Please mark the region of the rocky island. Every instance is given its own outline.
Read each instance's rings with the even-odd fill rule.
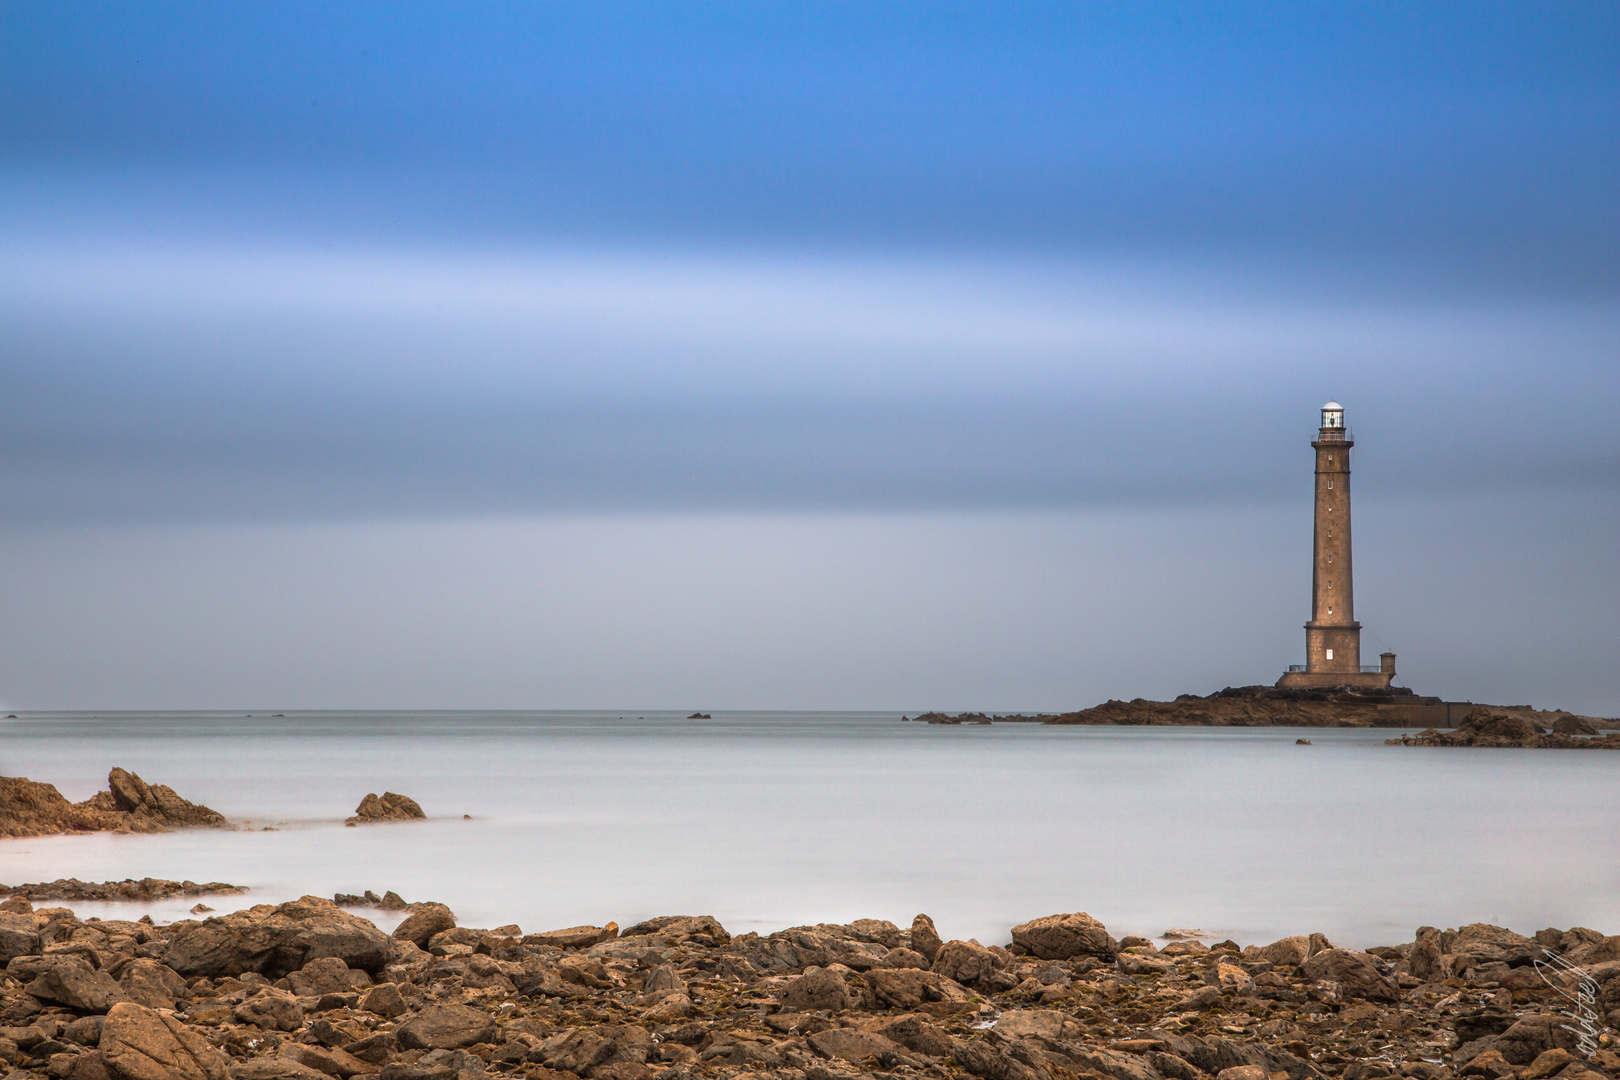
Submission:
[[[1537,710],[1529,706],[1485,706],[1418,696],[1406,688],[1374,689],[1352,688],[1281,688],[1270,686],[1229,687],[1206,696],[1184,694],[1168,702],[1137,698],[1130,701],[1111,700],[1084,710],[1051,714],[921,713],[911,720],[936,724],[1032,722],[1055,725],[1083,725],[1351,727],[1372,728],[1452,727],[1482,708],[1494,716],[1513,716],[1540,727],[1573,734],[1596,734],[1601,727],[1620,728],[1620,721],[1580,716],[1561,710]]]
[[[1015,926],[1005,947],[944,939],[926,915],[904,928],[877,918],[733,936],[711,916],[666,916],[619,929],[613,922],[526,935],[518,926],[463,928],[444,904],[413,904],[392,934],[320,897],[172,924],[86,919],[15,897],[0,904],[0,1059],[19,1076],[91,1080],[310,1080],[374,1076],[381,1080],[468,1080],[504,1076],[549,1080],[688,1080],[758,1076],[824,1080],[862,1076],[979,1077],[985,1080],[1375,1080],[1379,1079],[1598,1080],[1620,1076],[1620,1059],[1604,1027],[1620,1020],[1620,938],[1577,927],[1524,936],[1497,926],[1421,927],[1409,943],[1356,951],[1314,933],[1246,947],[1183,933],[1161,945],[1139,937],[1116,938],[1084,912],[1046,916]]]

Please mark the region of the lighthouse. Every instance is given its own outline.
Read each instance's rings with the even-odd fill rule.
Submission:
[[[1314,527],[1311,620],[1305,624],[1306,664],[1291,666],[1276,685],[1286,688],[1329,687],[1388,688],[1395,674],[1394,653],[1384,653],[1378,666],[1363,668],[1360,657],[1360,623],[1356,621],[1354,607],[1351,515],[1350,452],[1355,443],[1345,423],[1345,408],[1331,400],[1321,407],[1318,435],[1311,445],[1315,452]]]

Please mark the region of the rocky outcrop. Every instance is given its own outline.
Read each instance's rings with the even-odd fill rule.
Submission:
[[[1085,914],[1053,915],[1018,925],[1009,948],[939,938],[931,921],[919,918],[908,931],[882,920],[826,923],[734,937],[709,916],[669,916],[640,923],[628,938],[581,932],[523,937],[513,924],[490,930],[453,926],[433,933],[430,953],[316,899],[170,926],[78,919],[62,908],[32,912],[18,897],[0,915],[33,926],[0,982],[0,1060],[22,1076],[68,1080],[303,1080],[376,1076],[378,1080],[473,1080],[500,1075],[546,1080],[719,1080],[757,1075],[803,1080],[845,1080],[870,1075],[1007,1080],[1386,1080],[1615,1080],[1620,1058],[1604,1044],[1584,1045],[1561,1010],[1581,1001],[1620,1011],[1620,939],[1580,927],[1522,936],[1499,926],[1422,927],[1413,942],[1357,952],[1310,933],[1256,946],[1119,938]],[[319,948],[355,931],[359,939],[392,951],[386,963],[369,967],[365,948]],[[218,975],[191,974],[205,928]],[[1551,949],[1582,969],[1537,971],[1532,959]],[[802,962],[831,955],[878,963]]]
[[[370,792],[363,798],[356,810],[355,815],[347,819],[345,823],[351,825],[418,820],[425,820],[426,816],[419,804],[409,797],[391,792],[385,792],[382,797]]]
[[[1545,749],[1620,749],[1620,733],[1597,735],[1597,728],[1588,718],[1561,716],[1554,726],[1563,728],[1550,733],[1534,721],[1510,711],[1479,706],[1469,712],[1454,730],[1444,731],[1429,728],[1416,735],[1385,740],[1387,745],[1439,747],[1522,748]]]
[[[330,956],[341,958],[348,966],[375,973],[394,960],[394,941],[369,921],[347,913],[323,898],[309,896],[276,906],[263,905],[204,921],[178,924],[161,960],[182,976],[232,977],[251,972],[275,979],[301,968],[312,959]]]
[[[116,767],[109,773],[109,789],[81,803],[71,803],[52,785],[22,778],[0,777],[0,837],[31,837],[67,833],[105,831],[132,833],[150,833],[190,827],[219,827],[227,824],[223,816],[208,808],[185,800],[165,785],[148,785],[138,775]]]
[[[0,896],[20,896],[32,901],[48,900],[87,901],[150,901],[181,897],[240,894],[247,892],[246,888],[219,882],[201,883],[148,878],[96,883],[71,878],[42,883],[32,883],[13,886],[0,885]]]

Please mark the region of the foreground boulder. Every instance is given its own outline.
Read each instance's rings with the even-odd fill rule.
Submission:
[[[38,927],[32,914],[12,911],[0,911],[0,967],[19,956],[38,955],[41,951],[41,940]]]
[[[411,942],[419,948],[426,949],[435,935],[456,927],[456,920],[453,912],[446,905],[434,902],[424,902],[409,905],[405,919],[393,930],[392,938]]]
[[[461,1049],[478,1043],[492,1041],[496,1032],[495,1020],[488,1014],[465,1005],[441,1004],[427,1007],[414,1017],[398,1026],[393,1034],[403,1049]]]
[[[1119,950],[1119,943],[1109,935],[1104,925],[1084,912],[1046,916],[1012,927],[1014,949],[1043,960],[1066,960],[1087,955],[1112,962]]]
[[[522,938],[522,944],[534,946],[548,946],[569,949],[587,948],[618,936],[618,925],[611,921],[602,927],[585,925],[527,935]]]
[[[1395,981],[1381,972],[1377,960],[1368,954],[1339,948],[1331,948],[1312,955],[1301,966],[1302,973],[1313,979],[1338,983],[1344,996],[1390,1002],[1399,1000],[1399,989]]]
[[[163,1015],[130,1001],[112,1007],[101,1030],[99,1052],[109,1071],[120,1080],[228,1080],[230,1062],[226,1056],[212,1047],[204,1037],[173,1016]]]
[[[236,976],[250,971],[276,980],[304,967],[309,961],[323,957],[338,957],[349,967],[377,974],[395,957],[394,941],[369,921],[347,913],[325,898],[308,896],[276,906],[264,905],[197,923],[179,924],[161,960],[181,976]]]
[[[26,985],[25,992],[37,1000],[59,1004],[80,1014],[104,1014],[115,1004],[130,1000],[119,984],[103,971],[91,969],[87,964],[65,963],[56,965],[42,972]]]
[[[391,792],[385,792],[382,797],[370,792],[362,799],[354,815],[346,820],[346,824],[352,825],[396,821],[425,820],[426,816],[419,804],[409,797]]]

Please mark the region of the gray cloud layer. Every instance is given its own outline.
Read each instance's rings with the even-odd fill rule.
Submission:
[[[1373,282],[1333,290],[1265,268],[1163,261],[1021,262],[562,252],[524,256],[496,253],[13,251],[0,274],[11,344],[0,368],[8,416],[0,447],[12,520],[390,517],[623,510],[1076,506],[1103,502],[1274,499],[1296,475],[1297,449],[1323,397],[1346,400],[1354,423],[1377,433],[1360,454],[1384,492],[1542,486],[1614,488],[1620,463],[1602,405],[1619,393],[1620,306],[1399,292]]]

